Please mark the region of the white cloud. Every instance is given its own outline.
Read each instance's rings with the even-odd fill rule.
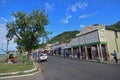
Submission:
[[[6,24],[8,22],[15,21],[15,18],[11,16],[9,18],[1,17],[0,18],[0,26],[2,26]]]
[[[12,22],[15,21],[15,17],[11,16],[10,17],[8,20],[8,22]]]
[[[5,28],[4,24],[0,24],[0,49],[2,47],[3,49],[5,45],[6,47],[5,43],[6,45],[6,37],[5,37],[7,32],[6,27]]]
[[[3,50],[6,50],[6,46],[7,42],[6,37],[7,31],[5,26],[1,26],[1,23],[0,25],[0,49],[3,48]],[[16,50],[16,43],[14,43],[14,40],[11,40],[9,43],[8,50]]]
[[[89,15],[90,14],[84,14],[80,16],[77,18],[82,19],[87,18]]]
[[[62,22],[66,24],[69,22],[67,19],[63,19]]]
[[[53,4],[50,4],[46,2],[45,4],[45,8],[48,10],[52,10],[53,8]]]
[[[8,22],[8,20],[6,18],[2,17],[1,16],[0,20],[4,22]]]
[[[6,25],[5,23],[0,23],[0,27],[2,27]]]
[[[6,50],[6,42],[7,44],[6,36],[7,32],[6,27],[6,22],[8,22],[8,19],[3,17],[0,17],[0,50],[1,48],[5,50]],[[16,45],[13,40],[11,42],[10,40],[9,47],[8,49],[11,50],[16,50],[15,46],[16,48]],[[11,17],[9,20],[12,21],[15,19]]]
[[[7,49],[12,50],[18,50],[16,48],[17,44],[13,42],[15,41],[12,39],[9,43],[9,48]]]
[[[72,17],[71,15],[67,15],[66,18],[61,20],[62,22],[66,24],[69,23],[69,19],[73,18]]]
[[[78,26],[80,26],[80,28],[84,28],[86,26],[82,24]]]
[[[5,27],[7,22],[8,22],[7,18],[1,17],[0,18],[0,27],[4,28]]]
[[[72,12],[75,12],[79,9],[83,9],[88,6],[88,3],[82,2],[78,2],[74,4],[73,4],[70,8]]]
[[[4,7],[8,6],[6,5],[8,1],[9,0],[1,0],[1,3],[3,7]]]

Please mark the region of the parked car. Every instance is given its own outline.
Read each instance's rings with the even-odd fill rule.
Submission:
[[[38,60],[36,61],[40,62],[43,61],[47,61],[48,57],[47,54],[42,54],[44,53],[38,55]]]

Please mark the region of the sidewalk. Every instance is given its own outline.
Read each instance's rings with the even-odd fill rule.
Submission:
[[[108,64],[120,64],[120,60],[118,60],[118,63],[117,63],[114,61],[104,61],[104,63]]]
[[[102,64],[120,64],[120,60],[119,59],[118,63],[115,63],[115,61],[104,61],[100,63],[100,62],[97,61],[99,60],[79,60],[81,61],[85,61],[98,63]]]
[[[64,58],[68,59],[77,60],[89,62],[92,62],[99,63],[98,60],[87,60],[83,59],[81,60],[77,58],[68,57],[60,56],[54,56],[57,57]],[[120,64],[120,60],[118,60],[118,63],[115,63],[115,61],[103,61],[102,65],[103,64]],[[50,56],[52,56],[51,54]]]

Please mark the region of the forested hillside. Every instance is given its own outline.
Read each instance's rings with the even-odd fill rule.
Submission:
[[[74,30],[76,31],[71,31],[63,32],[63,33],[56,36],[51,39],[48,43],[53,43],[60,42],[69,43],[71,40],[72,39],[76,36],[76,34],[80,32],[81,31]],[[120,30],[120,21],[117,22],[117,23],[110,25],[109,25],[105,27],[111,29],[116,30]],[[96,24],[95,23],[95,25],[96,25]]]
[[[77,32],[78,33],[80,32],[76,30],[75,31],[71,31],[63,32],[63,33],[56,36],[51,39],[48,43],[52,43],[59,42],[69,43],[71,40],[72,39],[76,36]]]
[[[120,30],[120,21],[117,22],[117,23],[107,26],[106,27],[110,29],[116,30]]]

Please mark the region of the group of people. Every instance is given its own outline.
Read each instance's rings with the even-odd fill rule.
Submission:
[[[11,63],[15,63],[15,56],[12,54],[7,54],[5,55],[6,57],[6,62]],[[24,64],[27,58],[26,54],[24,52],[23,55],[22,54],[21,59],[23,63]]]
[[[15,59],[13,55],[14,54],[6,54],[6,58],[7,60],[5,61],[15,63]]]

